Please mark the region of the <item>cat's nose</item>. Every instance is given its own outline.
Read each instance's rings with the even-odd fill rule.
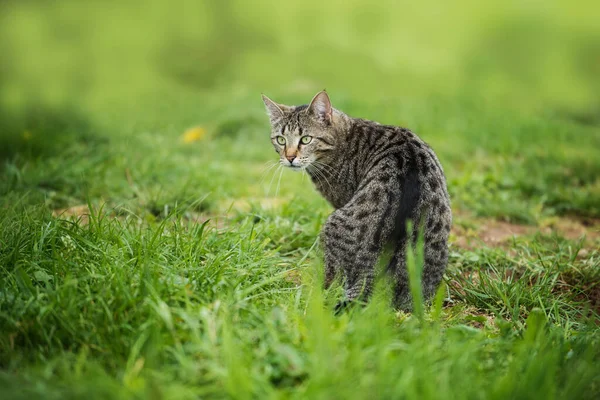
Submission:
[[[287,160],[291,163],[293,163],[293,161],[296,157],[296,155],[286,155]]]

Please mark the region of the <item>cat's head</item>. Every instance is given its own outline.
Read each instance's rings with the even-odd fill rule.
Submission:
[[[262,96],[271,122],[271,140],[275,150],[280,156],[280,163],[284,166],[294,169],[299,170],[318,164],[319,160],[334,149],[335,142],[334,127],[334,112],[327,92],[321,91],[313,98],[309,105],[295,106],[288,106],[276,103],[264,95]]]

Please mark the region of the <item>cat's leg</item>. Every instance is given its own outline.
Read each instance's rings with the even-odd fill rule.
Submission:
[[[376,264],[384,243],[387,241],[393,229],[398,205],[396,200],[400,198],[399,185],[392,174],[380,171],[373,171],[373,178],[367,177],[366,182],[355,194],[349,203],[333,212],[328,219],[323,230],[326,259],[336,263],[344,274],[346,302],[339,303],[336,309],[342,308],[348,303],[360,299],[367,301],[372,292]],[[390,171],[388,167],[382,164],[382,169]]]
[[[448,239],[451,227],[452,218],[450,208],[446,201],[434,202],[434,206],[428,214],[425,229],[424,262],[422,282],[424,300],[429,301],[434,296],[437,289],[442,280],[447,265],[448,257]]]
[[[365,227],[357,224],[354,210],[349,208],[335,210],[328,219],[324,227],[323,232],[325,246],[326,278],[326,285],[328,269],[334,264],[344,275],[345,299],[336,305],[335,312],[339,313],[353,302],[359,298],[365,301],[369,298],[372,288],[374,269],[377,259],[379,248],[374,246],[370,248],[364,248],[363,240],[361,240],[361,231],[366,234]]]
[[[389,268],[393,276],[395,286],[394,291],[393,304],[395,308],[410,312],[412,309],[412,301],[409,284],[409,278],[406,263],[406,241],[402,240],[397,246],[395,250],[394,255],[389,264]]]
[[[423,300],[428,301],[432,299],[442,279],[447,264],[448,254],[447,244],[451,223],[451,215],[448,207],[438,203],[435,207],[431,208],[427,214],[424,235],[424,262],[421,280],[422,280]],[[398,244],[393,258],[390,263],[390,268],[393,273],[396,286],[394,296],[394,306],[408,312],[412,311],[412,296],[410,291],[408,271],[406,265],[406,244],[403,242]],[[409,241],[414,248],[416,241],[416,235]]]
[[[324,289],[327,290],[331,285],[335,279],[338,273],[339,269],[338,261],[336,256],[336,252],[332,250],[332,244],[327,244],[332,242],[326,238],[329,236],[325,233],[325,227],[321,238],[322,245],[325,250],[324,255]],[[325,226],[327,227],[327,223]]]

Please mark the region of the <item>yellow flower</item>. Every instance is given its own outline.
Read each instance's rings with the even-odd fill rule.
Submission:
[[[206,133],[206,130],[201,127],[197,126],[188,129],[185,131],[182,137],[184,143],[190,143],[198,141],[203,139]]]
[[[31,140],[33,135],[32,135],[30,131],[24,131],[22,135],[23,139],[26,141],[27,141]]]

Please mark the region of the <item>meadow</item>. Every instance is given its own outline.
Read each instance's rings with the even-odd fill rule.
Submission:
[[[592,2],[513,2],[482,4],[472,1],[410,3],[345,1],[281,4],[267,1],[143,2],[13,1],[0,2],[0,391],[0,399],[137,398],[170,398],[595,399],[600,396],[600,61],[600,8]],[[368,305],[337,317],[331,311],[342,295],[341,283],[322,291],[322,255],[317,236],[332,207],[319,197],[307,176],[272,167],[277,158],[270,144],[268,123],[260,93],[284,104],[303,104],[325,87],[335,107],[351,115],[411,128],[435,149],[446,172],[454,216],[449,267],[435,303],[412,315],[393,310],[384,279]]]

